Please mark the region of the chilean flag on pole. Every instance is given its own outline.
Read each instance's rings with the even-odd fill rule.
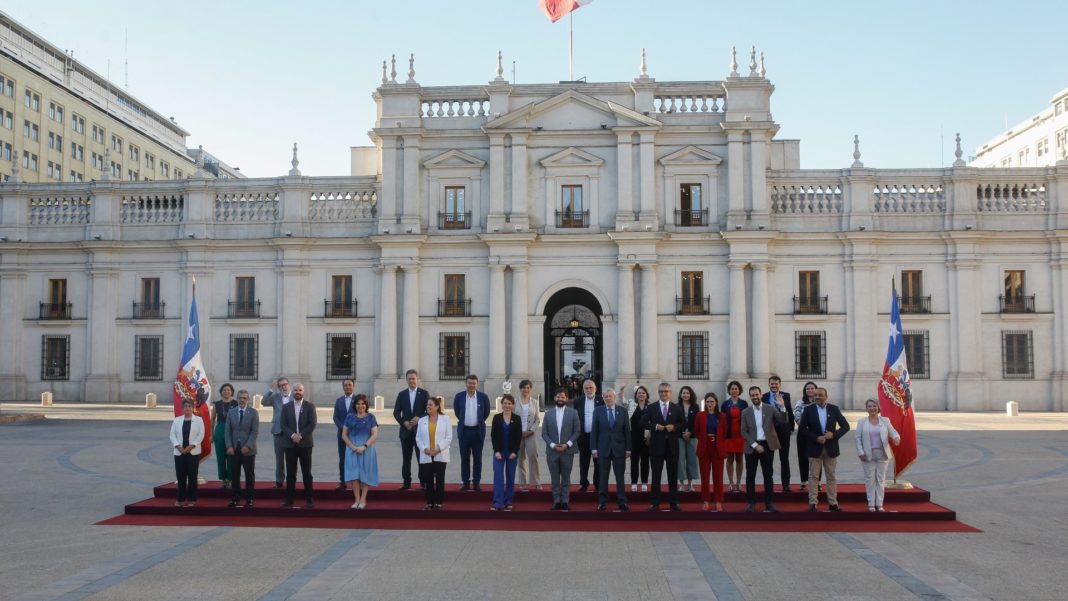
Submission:
[[[900,434],[900,443],[894,451],[895,465],[894,481],[917,460],[917,439],[911,392],[910,387],[911,383],[908,371],[896,287],[892,283],[892,294],[891,317],[887,357],[878,389],[881,413]]]
[[[553,22],[557,21],[578,8],[588,4],[593,0],[539,0],[539,6],[548,18]]]
[[[182,403],[186,400],[193,401],[196,413],[204,420],[205,437],[201,446],[201,462],[211,451],[210,405],[211,387],[201,357],[201,346],[199,332],[199,324],[195,292],[195,279],[194,277],[192,298],[181,359],[173,389],[173,398],[175,417],[182,415]]]

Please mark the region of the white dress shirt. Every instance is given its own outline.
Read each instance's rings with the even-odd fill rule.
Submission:
[[[297,434],[300,435],[299,425],[300,417],[302,409],[303,402],[294,402],[295,422],[295,429]]]
[[[556,418],[558,433],[557,439],[559,444],[563,444],[562,433],[562,426],[565,413],[565,407],[556,407]]]
[[[475,396],[468,395],[466,398],[465,426],[470,427],[476,426],[478,413],[477,392]]]
[[[592,429],[593,415],[595,407],[595,398],[585,397],[584,410],[585,415],[584,426],[584,430],[587,434],[591,433]]]
[[[417,392],[417,389],[409,388],[409,413],[414,414],[414,410]]]
[[[530,409],[530,403],[526,403],[520,402],[519,405],[522,427],[525,432],[528,428],[528,417]]]
[[[766,436],[764,431],[763,424],[762,415],[764,404],[760,403],[759,405],[755,404],[752,405],[753,412],[756,423],[756,441],[766,440]],[[754,449],[757,445],[755,441],[752,445]]]

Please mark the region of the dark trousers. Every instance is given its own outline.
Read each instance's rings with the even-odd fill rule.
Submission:
[[[345,474],[345,459],[347,446],[342,439],[339,434],[337,439],[339,462],[339,483],[344,484],[346,483]]]
[[[806,454],[805,441],[799,428],[796,438],[796,454],[798,462],[799,481],[803,486],[808,480],[808,458]]]
[[[678,504],[678,445],[675,439],[668,439],[664,448],[669,450],[665,454],[650,453],[651,471],[651,480],[650,496],[651,504],[658,505],[661,497],[660,490],[661,480],[665,463],[667,473],[669,497],[669,503]]]
[[[621,505],[627,502],[624,473],[625,473],[626,461],[625,455],[613,455],[609,457],[602,456],[597,459],[597,465],[599,469],[598,489],[599,495],[599,504],[606,504],[608,500],[608,489],[609,473],[613,472],[615,476],[617,502]]]
[[[789,486],[791,481],[790,455],[791,439],[791,432],[785,432],[778,435],[780,443],[780,448],[778,451],[780,474],[780,481],[783,486]]]
[[[401,437],[400,441],[402,460],[402,476],[403,484],[410,485],[412,480],[412,473],[411,466],[413,457],[417,455],[418,451],[415,444],[414,435],[407,437]],[[425,485],[425,481],[422,475],[422,470],[418,469],[419,483]],[[405,427],[401,426],[402,430]]]
[[[197,499],[197,484],[199,465],[199,455],[187,454],[174,456],[177,481],[177,502],[191,501],[195,502]]]
[[[285,500],[288,504],[293,502],[296,486],[296,471],[298,460],[302,475],[305,495],[308,500],[312,500],[313,484],[311,465],[313,447],[305,447],[293,446],[285,449],[286,477],[286,483],[287,487]]]
[[[481,480],[482,458],[484,442],[484,437],[476,427],[465,427],[463,435],[459,436],[459,446],[461,458],[461,479],[464,485],[472,483],[479,484]]]
[[[643,440],[642,441],[634,440],[632,445],[633,449],[631,456],[630,466],[631,476],[631,483],[636,484],[640,482],[644,484],[649,482],[649,451]]]
[[[429,463],[420,463],[418,470],[420,481],[425,483],[425,495],[427,504],[435,505],[439,505],[443,503],[444,492],[445,488],[445,475],[447,464],[446,462],[433,461]]]
[[[592,456],[592,451],[590,443],[590,434],[583,432],[578,439],[580,466],[580,486],[587,487],[592,483],[588,477]],[[593,475],[593,483],[600,482],[600,467],[599,462],[593,461],[594,474]]]
[[[234,449],[234,453],[230,458],[230,469],[232,480],[233,500],[237,500],[241,495],[240,490],[241,475],[243,469],[245,480],[245,491],[244,496],[247,501],[253,500],[255,483],[255,454],[243,455],[239,447]]]
[[[760,443],[765,449],[763,453],[752,452],[745,454],[746,474],[746,486],[747,502],[754,505],[756,501],[756,477],[758,464],[763,476],[764,494],[764,501],[767,506],[773,503],[773,474],[774,452],[768,448],[766,442]]]

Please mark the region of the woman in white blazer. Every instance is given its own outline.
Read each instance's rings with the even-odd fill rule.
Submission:
[[[203,420],[194,411],[193,401],[185,400],[182,404],[183,415],[176,417],[173,422],[170,431],[170,440],[174,450],[174,457],[178,491],[175,506],[180,507],[190,507],[195,506],[197,499],[197,483],[201,444],[205,435]]]
[[[867,500],[871,512],[885,512],[883,504],[888,459],[893,456],[889,441],[896,445],[900,444],[900,435],[893,427],[888,419],[879,415],[880,409],[879,403],[874,399],[868,399],[865,405],[868,415],[857,423],[855,434],[856,448],[863,467]]]
[[[449,460],[449,449],[453,437],[451,421],[448,416],[442,413],[443,398],[439,396],[428,399],[427,406],[427,415],[419,419],[415,440],[418,451],[420,480],[425,483],[426,510],[441,509],[443,504],[445,471]]]

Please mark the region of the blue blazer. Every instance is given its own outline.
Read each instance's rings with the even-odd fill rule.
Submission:
[[[337,430],[337,437],[340,442],[344,424],[348,412],[345,407],[345,396],[343,395],[335,400],[335,404],[332,418]],[[352,396],[353,398],[353,403],[355,400],[355,392]]]
[[[834,438],[821,445],[816,439],[825,433],[821,428],[816,403],[812,403],[803,410],[799,429],[806,442],[806,455],[811,458],[820,457],[825,448],[829,457],[838,457],[840,453],[839,443],[841,439],[850,429],[850,425],[836,405],[828,403],[827,408],[826,430],[833,434]]]
[[[487,395],[480,391],[476,391],[476,395],[478,410],[477,425],[475,426],[481,439],[485,439],[485,432],[486,428],[485,421],[489,417],[490,411],[489,399]],[[462,437],[467,429],[465,425],[466,400],[467,395],[466,390],[458,393],[454,396],[453,410],[457,420],[457,438]]]
[[[594,411],[590,443],[591,449],[596,451],[601,458],[613,457],[623,459],[626,453],[632,451],[632,439],[630,427],[630,421],[625,409],[618,404],[613,407],[615,414],[614,426],[609,428],[608,413],[609,408],[605,405],[598,406]]]

